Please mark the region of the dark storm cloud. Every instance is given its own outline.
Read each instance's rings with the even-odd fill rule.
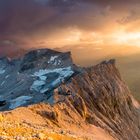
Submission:
[[[85,20],[91,20],[88,18],[93,18],[93,20],[100,13],[104,16],[106,11],[106,6],[110,5],[110,7],[114,6],[117,4],[121,5],[123,2],[119,0],[85,0],[34,0],[0,0],[0,31],[1,35],[11,36],[12,35],[13,36],[17,34],[27,34],[37,30],[46,28],[49,32],[50,28],[54,28],[57,26],[63,27],[64,26],[75,26],[73,25],[80,26],[89,26],[85,23],[81,21]],[[127,0],[127,3],[125,0],[125,4],[127,4],[133,2],[138,2],[138,0]],[[90,13],[89,15],[89,11],[93,12],[92,14]],[[98,21],[99,20],[95,20],[95,22]],[[92,3],[92,5],[90,4],[88,3]]]
[[[27,35],[34,34],[34,32],[37,32],[45,29],[48,33],[52,31],[52,29],[58,28],[57,27],[57,25],[60,26],[66,25],[65,24],[63,20],[65,20],[65,15],[70,12],[73,5],[76,5],[76,2],[73,0],[69,1],[57,0],[0,0],[0,39],[9,38],[14,38],[18,35]]]
[[[123,24],[124,24],[136,21],[140,19],[140,13],[139,15],[140,11],[139,9],[139,11],[135,10],[136,11],[133,10],[129,12],[128,15],[125,16],[120,18],[118,21],[118,23]]]
[[[134,14],[130,12],[137,7],[139,7],[139,0],[129,0],[125,1],[119,0],[0,0],[0,40],[1,44],[6,41],[13,42],[19,44],[22,42],[24,45],[24,37],[29,39],[33,36],[38,36],[41,34],[45,34],[48,36],[56,30],[59,29],[63,29],[69,27],[76,27],[83,30],[98,30],[102,28],[108,24],[113,17],[109,16],[114,12],[120,12],[121,10],[125,10],[128,12],[128,16],[124,17],[120,17],[118,20],[122,21],[122,23],[128,22],[133,19]],[[19,39],[22,40],[20,43]],[[1,45],[4,46],[5,44]]]
[[[40,5],[37,4],[31,0],[26,1],[24,0],[1,0],[0,3],[0,32],[6,34],[13,34],[17,32],[24,32],[29,31],[35,26],[44,18],[49,18],[49,17],[51,14],[51,10],[45,8]]]

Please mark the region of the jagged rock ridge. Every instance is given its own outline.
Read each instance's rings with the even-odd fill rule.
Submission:
[[[1,58],[0,61],[0,99],[2,100],[6,100],[6,105],[0,108],[0,110],[4,110],[13,109],[17,107],[31,104],[38,103],[44,101],[48,102],[52,104],[53,104],[53,92],[52,94],[53,89],[57,87],[63,82],[71,77],[74,73],[75,66],[74,66],[72,61],[70,52],[64,53],[62,53],[55,51],[47,49],[41,49],[39,50],[34,50],[28,53],[22,58],[14,60],[11,60],[7,58]]]
[[[139,109],[135,106],[135,102],[136,102],[130,93],[129,89],[128,88],[122,79],[119,72],[115,66],[115,60],[111,60],[107,62],[105,61],[100,64],[90,68],[85,69],[85,71],[72,78],[70,83],[68,83],[59,87],[56,93],[56,95],[58,102],[62,100],[62,95],[67,93],[68,91],[69,95],[66,100],[65,98],[65,103],[73,108],[72,110],[75,110],[87,123],[98,126],[106,130],[115,138],[121,140],[139,140],[140,138],[140,118]]]
[[[128,88],[125,83],[122,79],[118,70],[115,65],[115,60],[105,61],[95,66],[88,68],[80,68],[73,65],[70,55],[70,53],[48,52],[49,50],[38,50],[27,54],[24,58],[14,61],[10,61],[6,59],[2,59],[4,64],[0,72],[3,77],[6,78],[6,74],[7,69],[10,69],[11,65],[15,64],[18,75],[27,76],[26,82],[27,90],[24,84],[20,87],[22,92],[17,96],[18,90],[16,93],[12,94],[12,98],[8,97],[9,93],[5,92],[5,95],[3,94],[9,102],[10,106],[17,104],[20,106],[31,104],[35,103],[34,100],[41,97],[42,100],[35,101],[38,103],[44,101],[50,103],[53,101],[53,107],[48,104],[44,104],[34,105],[27,108],[30,112],[33,112],[44,118],[46,123],[47,127],[60,128],[69,130],[73,131],[68,127],[74,125],[77,129],[81,131],[86,132],[88,138],[94,139],[94,131],[92,131],[92,126],[98,127],[102,129],[111,136],[113,140],[140,140],[140,116],[139,105],[132,96]],[[60,62],[64,64],[59,64],[59,60],[63,58],[65,56],[64,62]],[[90,127],[90,132],[87,131],[86,127]],[[30,74],[32,78],[27,82]],[[23,103],[19,105],[18,102]],[[47,86],[51,83],[50,87]],[[54,78],[50,77],[54,75]],[[49,81],[46,81],[48,77]],[[15,104],[12,104],[14,100]],[[60,77],[63,79],[59,80]],[[16,99],[11,99],[14,97]],[[19,110],[22,111],[22,108]],[[58,74],[59,76],[55,76]],[[21,88],[23,85],[23,89]],[[7,115],[7,113],[3,115]],[[105,140],[107,139],[101,138]]]

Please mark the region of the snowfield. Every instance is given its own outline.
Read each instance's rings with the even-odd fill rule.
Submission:
[[[56,66],[56,65],[60,65],[61,64],[61,60],[58,59],[59,56],[51,56],[49,62],[48,60],[48,64],[52,64]]]
[[[13,109],[22,105],[27,104],[25,103],[33,97],[30,96],[21,96],[17,98],[10,101],[10,105],[9,108],[12,109]]]
[[[1,68],[0,69],[0,74],[4,74],[5,72],[5,70]]]
[[[37,79],[37,80],[34,81],[30,88],[31,91],[35,91],[37,92],[44,93],[49,90],[51,90],[51,88],[55,88],[57,86],[63,81],[68,78],[71,77],[74,72],[71,67],[67,67],[63,68],[59,68],[50,70],[52,69],[47,70],[49,69],[44,69],[44,70],[42,69],[37,72],[33,73],[35,74],[31,76],[38,78]],[[55,73],[59,75],[59,76],[54,78],[53,80],[48,83],[48,81],[46,81],[51,79],[47,79],[47,75],[55,74]],[[47,83],[48,85],[45,84]]]

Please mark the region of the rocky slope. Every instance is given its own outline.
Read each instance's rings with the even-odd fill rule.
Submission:
[[[44,50],[39,50],[33,51],[25,55],[23,58],[16,60],[1,59],[0,77],[1,85],[0,89],[1,97],[5,102],[1,103],[1,110],[10,110],[16,108],[15,110],[3,112],[1,113],[0,130],[0,134],[2,138],[6,137],[6,139],[17,139],[17,135],[21,139],[50,139],[69,139],[80,139],[84,140],[88,139],[95,140],[140,140],[140,108],[138,103],[132,96],[115,65],[115,60],[105,61],[95,66],[88,68],[80,68],[74,65],[70,56],[70,53],[62,53],[46,49]],[[36,104],[26,107],[17,108],[17,107],[30,105],[31,104]],[[19,131],[16,133],[13,129]],[[40,134],[43,137],[39,137]]]

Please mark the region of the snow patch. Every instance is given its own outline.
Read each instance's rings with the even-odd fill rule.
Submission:
[[[4,80],[1,84],[2,87],[5,83],[5,82]]]
[[[59,57],[57,56],[51,56],[50,61],[53,61]]]
[[[10,75],[7,75],[5,78],[7,79]]]
[[[44,81],[48,78],[45,76],[40,76],[40,79]]]
[[[56,65],[60,65],[61,64],[61,60],[58,59],[59,56],[51,56],[49,62],[48,60],[48,64],[52,64],[56,66]]]
[[[45,84],[45,81],[44,81],[40,79],[41,80],[38,80],[34,81],[31,87],[30,86],[30,90],[34,90],[38,92],[41,90],[42,86],[46,85]]]
[[[74,72],[71,67],[71,66],[63,68],[49,69],[42,69],[37,72],[35,72],[33,76],[39,78],[39,80],[34,81],[30,89],[31,90],[36,91],[42,93],[44,93],[56,87],[60,84],[66,79],[70,77]],[[48,85],[46,85],[47,77],[46,75],[50,74],[54,74],[52,73],[57,73],[58,75],[58,77],[55,77],[57,78],[48,83]],[[49,78],[48,80],[50,80]]]
[[[40,90],[40,93],[44,93],[50,90],[48,89],[50,88],[44,88]]]
[[[4,74],[5,72],[5,70],[0,68],[0,74]]]
[[[62,68],[50,69],[41,69],[37,72],[36,72],[32,75],[35,76],[39,77],[50,73],[54,73],[54,72],[58,73],[63,76],[67,75],[71,75],[71,72],[73,75],[73,71],[71,67],[71,66]]]
[[[10,101],[10,105],[9,108],[12,109],[16,108],[22,105],[27,104],[25,103],[33,97],[30,96],[21,96],[17,98]]]

